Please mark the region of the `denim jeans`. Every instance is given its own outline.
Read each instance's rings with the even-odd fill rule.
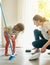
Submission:
[[[36,29],[34,31],[35,41],[32,42],[32,45],[36,48],[42,48],[43,46],[48,40],[44,38],[41,32],[42,31],[40,31]],[[50,49],[50,45],[46,48],[49,49]]]

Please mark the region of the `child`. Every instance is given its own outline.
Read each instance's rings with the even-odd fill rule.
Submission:
[[[34,24],[37,26],[41,26],[41,31],[36,29],[37,30],[34,30],[35,41],[32,43],[33,47],[35,47],[35,49],[33,50],[35,50],[33,54],[30,59],[30,60],[39,58],[40,52],[39,48],[41,48],[41,51],[42,53],[46,51],[46,47],[48,49],[50,49],[50,22],[45,18],[39,15],[35,15],[33,18]],[[40,36],[41,38],[42,39],[39,38]]]
[[[8,56],[9,56],[8,49],[9,45],[8,36],[9,34],[9,36],[12,42],[12,47],[14,54],[15,52],[15,45],[16,45],[15,41],[18,35],[21,31],[24,31],[24,25],[21,23],[16,24],[13,28],[9,27],[5,27],[4,30],[4,36],[6,41],[5,50],[5,55]],[[8,34],[7,36],[7,31],[8,33]]]

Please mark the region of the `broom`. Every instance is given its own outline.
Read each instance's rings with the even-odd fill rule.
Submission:
[[[8,36],[8,40],[10,44],[10,46],[12,53],[10,57],[9,56],[9,60],[11,60],[15,57],[14,52],[13,52],[11,43],[10,38],[8,34],[8,32],[6,33]],[[4,21],[5,27],[7,27],[6,21],[3,9],[2,8],[2,4],[0,3],[1,10]]]

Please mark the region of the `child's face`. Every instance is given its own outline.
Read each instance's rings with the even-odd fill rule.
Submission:
[[[40,26],[40,21],[35,21],[34,19],[34,23],[36,26]]]
[[[24,29],[23,31],[17,31],[22,34],[24,33]]]
[[[20,32],[23,33],[24,33],[24,29],[23,31]]]

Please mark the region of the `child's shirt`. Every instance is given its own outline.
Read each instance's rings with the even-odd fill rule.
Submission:
[[[19,33],[20,32],[15,32],[13,31],[13,27],[9,27],[8,26],[9,30],[8,34],[13,35],[15,35],[17,37]],[[6,32],[5,31],[5,33],[6,33]]]

